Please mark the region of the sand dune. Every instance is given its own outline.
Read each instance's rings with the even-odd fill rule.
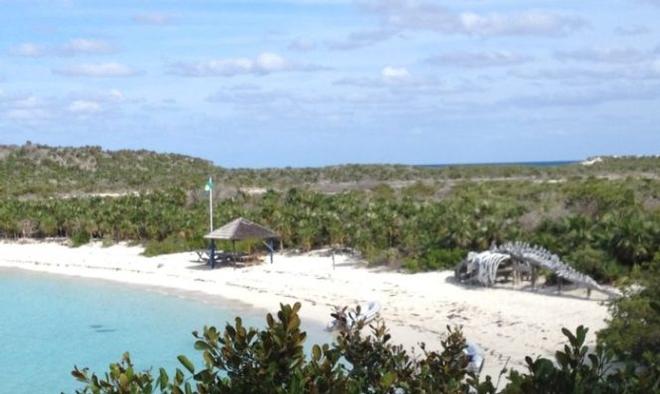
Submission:
[[[332,306],[350,304],[377,299],[383,306],[382,317],[386,320],[395,340],[410,348],[424,341],[430,350],[437,347],[447,325],[462,326],[466,337],[482,346],[487,354],[484,372],[496,377],[509,357],[509,365],[520,366],[525,355],[551,355],[565,340],[559,329],[566,327],[572,330],[580,324],[590,327],[589,340],[593,341],[597,330],[604,327],[608,312],[601,299],[586,299],[583,291],[558,295],[504,287],[489,289],[465,287],[452,283],[452,272],[435,272],[416,275],[368,269],[361,262],[344,255],[336,256],[334,269],[331,258],[319,252],[293,256],[276,254],[273,265],[267,263],[244,268],[220,268],[212,271],[196,262],[195,253],[181,253],[149,258],[141,256],[142,248],[121,244],[105,248],[96,243],[73,249],[56,242],[0,242],[0,267],[10,267],[75,276],[103,279],[214,295],[233,300],[239,300],[260,309],[276,310],[279,303],[301,302],[303,319],[311,319],[320,323],[327,322]]]

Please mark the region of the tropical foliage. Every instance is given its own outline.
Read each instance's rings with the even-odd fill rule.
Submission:
[[[86,369],[73,368],[72,375],[85,386],[78,393],[128,394],[149,393],[414,393],[496,393],[498,389],[489,375],[482,380],[467,371],[469,360],[463,350],[467,344],[459,329],[449,328],[439,351],[427,351],[422,344],[422,355],[414,356],[400,346],[392,344],[391,336],[383,323],[379,322],[371,326],[371,335],[361,335],[362,324],[342,332],[333,344],[313,345],[309,359],[302,348],[307,335],[300,330],[299,305],[283,305],[275,318],[268,313],[266,329],[245,328],[238,317],[234,325],[228,324],[222,333],[214,327],[205,327],[201,334],[195,332],[195,349],[202,353],[203,365],[199,368],[184,355],[177,357],[184,369],[177,369],[171,378],[161,367],[156,377],[149,371],[140,372],[135,370],[127,353],[119,363],[111,364],[105,375],[100,377]],[[634,363],[615,370],[602,347],[592,354],[585,345],[587,329],[580,325],[574,334],[568,330],[562,330],[569,343],[556,353],[555,360],[526,357],[527,372],[510,371],[507,384],[500,393],[512,394],[535,393],[652,393],[660,388],[660,375],[656,364],[655,369],[635,370]]]
[[[353,248],[374,264],[402,265],[412,271],[450,268],[470,251],[488,248],[491,244],[509,240],[527,241],[544,246],[600,281],[613,281],[637,266],[651,262],[660,244],[660,180],[610,180],[588,179],[563,183],[511,182],[460,182],[449,188],[414,185],[397,193],[385,186],[370,190],[328,194],[297,188],[282,192],[271,190],[259,195],[238,194],[217,201],[214,222],[223,223],[241,215],[269,226],[281,235],[281,247],[304,250],[326,246],[339,246]],[[68,237],[77,245],[92,239],[102,239],[112,242],[124,240],[145,243],[148,255],[202,248],[206,247],[202,237],[208,227],[208,205],[203,195],[176,189],[116,197],[84,197],[64,199],[0,199],[0,236],[5,238],[28,237]],[[442,198],[429,198],[439,190],[444,190]],[[254,245],[239,245],[245,249]]]
[[[632,360],[639,364],[649,368],[660,365],[660,253],[657,253],[652,263],[642,270],[636,270],[631,277],[629,285],[625,287],[626,296],[616,300],[610,305],[611,318],[607,327],[599,332],[599,340],[610,348],[619,359]]]

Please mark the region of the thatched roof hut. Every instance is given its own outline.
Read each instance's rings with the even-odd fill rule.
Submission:
[[[255,223],[244,218],[240,217],[232,221],[206,235],[204,238],[214,240],[228,240],[237,241],[251,239],[269,239],[280,238],[277,234],[271,230],[261,225]]]

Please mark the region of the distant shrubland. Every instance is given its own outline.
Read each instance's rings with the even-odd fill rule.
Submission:
[[[285,190],[291,187],[303,187],[322,192],[336,192],[372,188],[382,183],[397,189],[419,182],[430,185],[463,180],[504,179],[561,179],[594,177],[624,178],[628,176],[657,178],[660,165],[660,157],[632,157],[606,158],[589,166],[578,164],[545,167],[518,165],[460,165],[437,167],[386,164],[380,165],[346,165],[311,168],[230,169],[215,166],[211,161],[175,154],[164,154],[141,150],[106,151],[99,147],[53,147],[28,143],[22,146],[0,146],[0,195],[30,198],[49,196],[68,196],[108,193],[147,192],[172,187],[190,190],[197,188],[211,175],[226,196],[240,189],[253,188],[269,188]]]

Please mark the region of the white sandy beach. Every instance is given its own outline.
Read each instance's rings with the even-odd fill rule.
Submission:
[[[604,326],[608,313],[601,294],[595,293],[587,300],[583,290],[560,296],[510,288],[483,289],[455,285],[450,279],[453,273],[448,271],[418,274],[410,274],[372,270],[346,256],[336,256],[336,265],[333,270],[332,259],[319,253],[292,256],[276,254],[272,265],[267,263],[244,268],[222,268],[211,271],[196,261],[195,253],[182,253],[149,258],[141,256],[142,248],[122,244],[108,247],[96,243],[73,249],[56,242],[0,242],[0,267],[18,268],[66,275],[101,279],[204,293],[232,300],[239,300],[257,308],[277,311],[279,303],[302,302],[302,317],[324,323],[328,321],[332,306],[375,300],[383,305],[381,314],[391,330],[395,341],[409,347],[425,341],[429,349],[436,349],[447,325],[462,325],[466,338],[479,344],[487,353],[484,372],[496,378],[507,359],[512,358],[508,365],[521,366],[525,355],[552,355],[564,341],[560,328],[565,327],[574,330],[580,323],[590,328],[589,340],[594,341],[596,331]]]

